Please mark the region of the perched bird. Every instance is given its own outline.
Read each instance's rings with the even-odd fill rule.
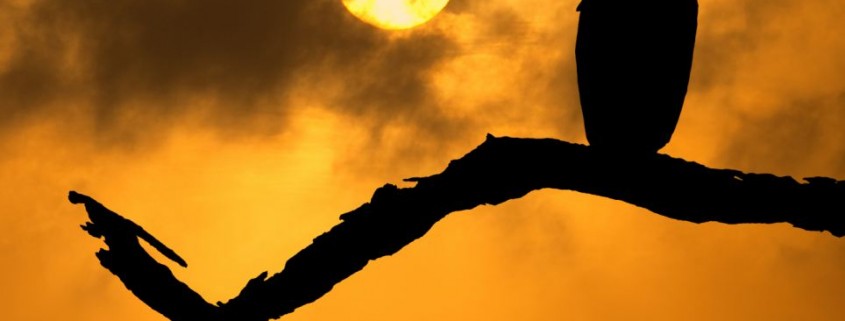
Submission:
[[[606,151],[633,153],[655,153],[669,142],[678,121],[689,83],[697,25],[698,3],[694,0],[582,0],[578,7],[580,14],[576,44],[576,58],[579,92],[587,139],[592,147]]]

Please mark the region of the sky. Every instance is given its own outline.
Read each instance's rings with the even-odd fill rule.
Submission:
[[[586,144],[578,101],[574,54],[578,0],[453,0],[431,22],[410,30],[385,31],[363,23],[347,12],[339,0],[238,1],[148,0],[0,0],[0,230],[0,318],[7,320],[107,320],[148,321],[165,319],[133,297],[92,255],[103,245],[78,228],[86,219],[83,209],[66,202],[69,189],[87,194],[143,226],[188,261],[189,269],[170,264],[175,274],[211,302],[228,300],[261,271],[279,272],[288,258],[339,221],[338,216],[368,201],[375,188],[410,177],[435,174],[482,142],[485,136],[551,137]],[[283,318],[289,320],[761,320],[840,320],[845,293],[845,240],[780,224],[731,226],[674,221],[624,203],[568,191],[543,190],[501,205],[454,213],[437,224],[428,234],[392,256],[376,260],[322,298]],[[801,177],[824,176],[845,179],[845,23],[845,3],[838,0],[700,0],[699,30],[689,91],[677,130],[664,153],[714,167]]]

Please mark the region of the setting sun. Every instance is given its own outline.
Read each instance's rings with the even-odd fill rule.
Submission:
[[[441,11],[447,4],[449,0],[344,0],[343,2],[346,8],[355,16],[360,19],[377,27],[385,29],[406,29],[416,27],[429,21]]]

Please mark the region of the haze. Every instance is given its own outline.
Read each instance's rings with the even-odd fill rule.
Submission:
[[[97,262],[93,254],[102,244],[78,229],[86,214],[64,198],[71,188],[92,196],[137,222],[189,261],[189,270],[173,266],[176,275],[213,302],[234,297],[247,280],[264,271],[278,272],[287,258],[337,222],[337,217],[367,201],[376,187],[408,177],[433,174],[483,141],[485,134],[555,138],[584,143],[573,60],[577,1],[453,0],[433,21],[416,29],[392,32],[375,29],[350,16],[339,1],[113,1],[5,0],[0,3],[0,195],[2,209],[0,320],[163,320],[161,316],[143,305]],[[436,225],[429,234],[393,256],[376,261],[319,300],[284,318],[295,320],[840,320],[845,292],[845,241],[824,233],[810,233],[783,225],[734,226],[677,222],[617,201],[569,192],[543,191],[502,205],[453,214]],[[700,0],[699,31],[689,94],[676,134],[663,152],[714,167],[801,177],[822,176],[845,178],[845,44],[845,3],[837,0]]]

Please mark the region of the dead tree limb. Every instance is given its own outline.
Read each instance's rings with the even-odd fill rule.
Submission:
[[[313,243],[289,259],[282,271],[267,278],[266,272],[249,281],[239,295],[224,304],[210,305],[144,252],[131,231],[90,233],[96,237],[103,236],[111,250],[98,253],[101,263],[120,278],[133,293],[150,306],[172,320],[227,320],[262,321],[280,317],[326,294],[334,285],[363,268],[369,261],[392,254],[423,235],[438,221],[452,212],[519,198],[534,190],[548,188],[577,191],[624,201],[670,218],[691,222],[754,223],[787,223],[807,231],[826,231],[838,237],[845,235],[845,182],[823,177],[809,178],[802,184],[789,177],[780,177],[770,174],[750,174],[728,169],[714,169],[664,155],[646,155],[636,156],[601,153],[584,146],[551,139],[497,138],[489,135],[484,143],[462,158],[451,162],[444,172],[429,177],[408,179],[418,184],[412,188],[399,188],[389,184],[376,190],[370,202],[340,217],[341,223],[314,239]],[[111,230],[98,213],[113,213],[92,199],[77,193],[70,201],[85,203],[95,230]]]

